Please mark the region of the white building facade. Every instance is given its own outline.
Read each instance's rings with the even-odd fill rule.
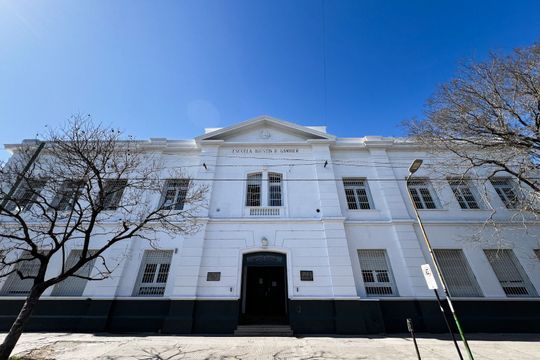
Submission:
[[[146,143],[147,151],[160,155],[168,166],[184,169],[193,180],[208,185],[208,207],[200,216],[201,230],[190,236],[158,239],[159,251],[143,240],[134,239],[109,253],[111,257],[127,254],[110,278],[100,281],[71,280],[47,290],[30,326],[34,329],[85,331],[153,331],[167,333],[232,333],[241,324],[280,323],[289,324],[295,333],[330,333],[353,334],[406,331],[406,318],[413,318],[417,331],[444,332],[445,327],[432,290],[427,288],[420,266],[431,261],[415,218],[409,192],[412,196],[440,262],[466,331],[540,331],[539,293],[540,289],[540,224],[529,220],[521,229],[514,221],[514,187],[512,178],[502,176],[491,181],[485,192],[480,191],[473,177],[470,181],[436,178],[422,167],[407,184],[408,167],[414,159],[424,159],[426,164],[436,164],[436,160],[416,144],[399,139],[379,137],[337,138],[321,127],[308,127],[264,116],[222,129],[212,129],[192,140],[151,139]],[[7,328],[21,305],[26,285],[8,277],[0,281],[0,327]],[[491,234],[487,230],[482,240],[473,240],[495,208],[498,241],[490,241]],[[181,196],[182,181],[169,181],[163,191],[171,197]]]

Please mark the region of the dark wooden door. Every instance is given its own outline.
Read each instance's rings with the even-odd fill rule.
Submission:
[[[286,290],[285,267],[273,267],[257,266],[257,267],[247,267],[246,290],[246,318],[248,322],[267,323],[278,323],[286,320]]]

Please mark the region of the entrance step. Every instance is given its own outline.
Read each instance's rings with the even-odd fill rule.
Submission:
[[[233,334],[236,336],[293,336],[293,331],[289,325],[239,325]]]

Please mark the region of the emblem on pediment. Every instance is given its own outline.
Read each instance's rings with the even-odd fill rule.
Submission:
[[[271,137],[271,133],[266,129],[264,129],[259,132],[259,138],[262,139],[269,139]]]

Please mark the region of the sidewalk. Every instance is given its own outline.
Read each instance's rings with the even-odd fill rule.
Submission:
[[[26,359],[55,359],[62,360],[85,359],[121,360],[128,359],[188,359],[227,360],[268,359],[275,360],[292,359],[296,360],[351,359],[397,359],[402,360],[417,359],[412,340],[408,335],[363,337],[270,337],[250,338],[246,337],[182,336],[128,335],[124,336],[105,334],[28,333],[23,335],[13,354]],[[501,360],[512,359],[528,360],[540,359],[540,334],[473,334],[469,342],[476,360],[491,359]],[[421,333],[418,342],[422,359],[457,359],[458,357],[452,342],[447,337]],[[465,360],[467,355],[463,352]]]

